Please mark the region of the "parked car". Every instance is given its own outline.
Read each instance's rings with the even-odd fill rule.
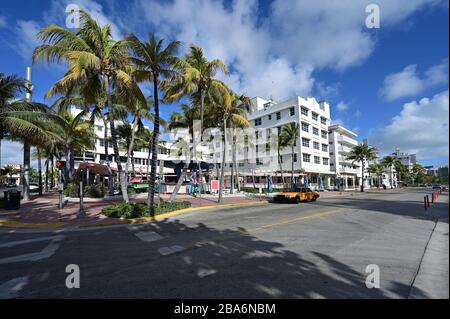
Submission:
[[[17,184],[13,182],[11,182],[7,184],[6,185],[7,188],[12,188],[17,187]]]
[[[37,183],[30,183],[29,186],[30,191],[38,191],[39,188],[39,184]]]
[[[316,201],[320,196],[319,192],[313,191],[309,188],[303,187],[298,187],[296,186],[293,190],[288,192],[284,192],[273,197],[273,201],[278,203],[285,202],[289,202],[298,203],[308,201]]]
[[[433,184],[432,187],[433,191],[434,189],[438,189],[441,190],[442,188],[442,186],[437,184]]]

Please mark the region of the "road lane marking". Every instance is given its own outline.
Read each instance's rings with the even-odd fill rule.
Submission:
[[[0,258],[0,264],[6,264],[18,262],[29,261],[36,261],[48,258],[52,256],[60,246],[60,243],[57,242],[61,241],[65,237],[61,235],[45,237],[38,238],[19,241],[11,242],[0,245],[0,248],[5,247],[10,247],[32,243],[42,241],[50,240],[51,242],[42,250],[38,252],[29,253],[10,257]]]
[[[295,222],[311,219],[315,219],[336,214],[339,210],[336,210],[332,211],[328,211],[310,215],[295,218],[287,220],[282,221],[277,223],[268,224],[260,227],[249,230],[247,231],[249,232],[253,232],[260,231],[266,229],[273,228],[289,224]]]
[[[159,240],[163,238],[163,236],[162,236],[157,233],[153,231],[148,231],[144,232],[142,231],[134,234],[140,239],[145,242],[151,242]]]
[[[173,245],[175,246],[167,247],[162,247],[158,249],[158,252],[162,255],[164,256],[174,254],[185,250],[185,248],[181,246],[177,245]]]
[[[65,237],[62,235],[55,235],[57,236],[52,236],[42,237],[24,240],[18,241],[9,242],[2,244],[0,244],[0,248],[9,248],[15,246],[20,245],[37,242],[41,241],[56,240],[61,240]]]
[[[5,299],[14,298],[18,296],[18,294],[28,283],[29,282],[28,277],[17,277],[19,278],[14,278],[8,281],[1,284],[0,287],[0,299]]]

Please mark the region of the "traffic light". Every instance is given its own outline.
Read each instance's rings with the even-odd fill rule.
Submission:
[[[64,169],[66,166],[66,161],[63,161],[60,160],[56,161],[56,168],[60,170]]]

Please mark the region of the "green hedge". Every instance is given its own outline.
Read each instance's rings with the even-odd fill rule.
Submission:
[[[102,214],[108,217],[118,218],[122,217],[127,218],[150,217],[150,213],[147,208],[147,205],[143,203],[130,203],[122,202],[122,203],[109,206],[102,209]],[[175,202],[171,203],[162,201],[159,206],[155,206],[155,215],[159,215],[165,213],[175,211],[180,209],[189,208],[191,205],[191,203],[186,201],[180,202]]]
[[[259,188],[248,187],[244,187],[240,189],[242,190],[241,191],[249,193],[254,193],[258,194],[259,192]],[[277,192],[283,192],[286,190],[282,188],[273,188],[272,192],[274,193]],[[263,187],[265,188],[262,188],[262,193],[267,193],[267,187]]]
[[[102,197],[101,188],[99,185],[88,185],[84,186],[83,191],[85,197],[94,198],[100,198]],[[73,183],[69,183],[64,191],[64,195],[66,196],[75,198],[78,197],[80,192],[78,183],[72,182]]]

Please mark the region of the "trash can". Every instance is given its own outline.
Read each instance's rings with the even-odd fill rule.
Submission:
[[[7,191],[4,191],[4,209],[7,210],[17,210],[20,208],[21,192],[16,190],[11,190]]]

